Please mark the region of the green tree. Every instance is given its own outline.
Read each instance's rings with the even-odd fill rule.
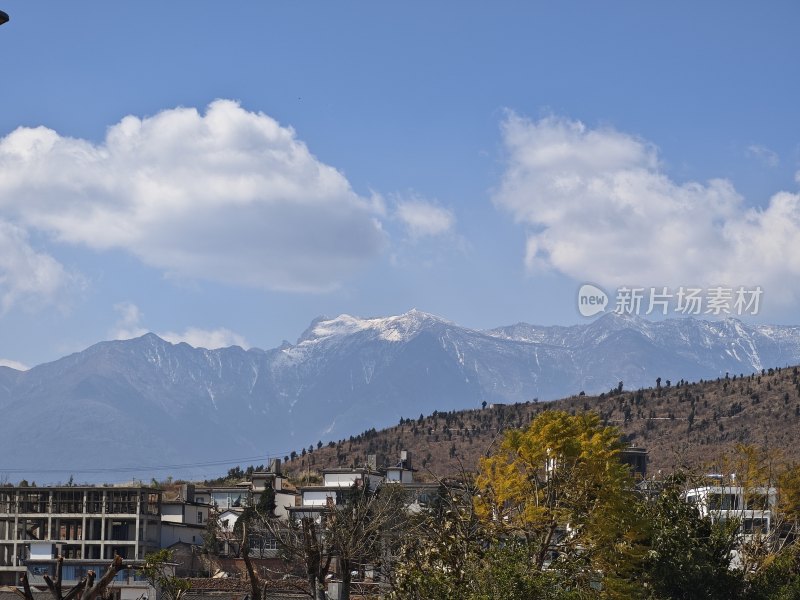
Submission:
[[[470,586],[464,597],[470,600],[494,600],[500,598],[507,600],[587,600],[601,595],[600,590],[576,587],[558,571],[551,570],[537,571],[529,570],[527,562],[528,552],[524,545],[518,541],[506,541],[502,543],[496,542],[485,552],[481,561],[471,563],[469,580]]]
[[[208,518],[203,536],[203,551],[211,556],[215,556],[219,554],[221,544],[220,537],[222,528],[219,518],[219,511],[213,506],[209,512]]]
[[[731,552],[735,544],[737,523],[715,521],[709,517],[702,517],[696,507],[685,500],[684,495],[687,480],[685,475],[679,474],[667,479],[658,495],[642,498],[636,506],[647,526],[647,537],[645,541],[648,551],[642,565],[642,580],[647,586],[651,599],[674,600],[726,599],[739,597],[742,592],[744,581],[741,573],[731,569]]]
[[[800,600],[800,549],[796,543],[776,555],[750,582],[748,600]]]
[[[168,549],[163,549],[149,554],[145,558],[144,564],[139,570],[140,574],[154,587],[161,598],[167,600],[181,600],[186,592],[191,588],[190,581],[174,576],[174,554]]]

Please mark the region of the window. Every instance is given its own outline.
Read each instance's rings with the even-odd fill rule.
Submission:
[[[743,520],[742,527],[742,532],[746,534],[764,534],[769,532],[769,521],[765,518],[749,518]]]
[[[197,522],[198,524],[202,524],[203,522],[203,513],[202,511],[198,511],[197,514]]]
[[[714,493],[709,495],[708,500],[709,508],[712,510],[739,510],[739,498],[734,494],[724,493],[726,494]]]
[[[70,490],[57,490],[53,492],[53,512],[60,513],[81,513],[83,510],[83,492]]]

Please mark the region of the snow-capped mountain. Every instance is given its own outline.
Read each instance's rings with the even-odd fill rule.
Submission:
[[[19,478],[16,469],[73,469],[83,479],[110,479],[107,469],[116,469],[117,477],[217,473],[226,466],[182,467],[159,473],[143,468],[154,465],[192,465],[252,456],[252,463],[264,463],[267,455],[282,456],[321,440],[338,439],[429,412],[478,407],[482,403],[556,399],[583,391],[590,394],[608,390],[622,381],[627,389],[654,385],[656,378],[694,380],[800,363],[800,327],[749,326],[733,319],[713,322],[689,319],[654,321],[608,314],[590,323],[568,327],[519,324],[488,331],[469,330],[433,315],[414,310],[399,316],[365,319],[345,315],[315,319],[297,341],[268,351],[235,347],[213,350],[171,344],[152,334],[131,340],[99,343],[82,352],[22,372],[0,366],[0,409],[3,415],[0,442],[0,477]]]

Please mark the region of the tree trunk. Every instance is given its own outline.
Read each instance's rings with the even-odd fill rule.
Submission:
[[[332,558],[329,553],[324,563],[320,560],[318,564],[318,569],[316,578],[318,583],[317,592],[318,597],[317,600],[327,600],[325,589],[327,575],[329,571]]]
[[[123,565],[121,557],[117,555],[100,580],[89,588],[87,584],[87,591],[82,595],[82,600],[93,600],[102,594],[105,589],[113,580],[122,568],[130,568],[130,566],[126,567]],[[94,576],[90,571],[91,576],[89,580],[93,581]]]
[[[121,557],[116,556],[100,580],[94,585],[95,573],[91,571],[65,595],[62,596],[61,577],[62,573],[63,557],[59,556],[56,569],[56,580],[52,581],[49,577],[44,578],[55,600],[72,600],[76,598],[83,600],[94,600],[103,593],[106,588],[123,568],[132,568],[131,565],[123,565]],[[23,588],[23,594],[26,600],[34,600],[26,572],[21,577]]]
[[[352,563],[350,559],[346,559],[340,558],[339,561],[341,579],[340,600],[349,600],[350,598]]]
[[[247,527],[247,522],[242,522],[242,536],[241,549],[242,555],[250,581],[251,591],[251,600],[261,600],[261,589],[260,582],[249,555],[250,550]]]

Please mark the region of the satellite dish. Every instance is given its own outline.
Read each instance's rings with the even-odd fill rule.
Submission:
[[[9,21],[9,15],[3,11],[1,9],[0,12],[0,25],[1,25]]]

